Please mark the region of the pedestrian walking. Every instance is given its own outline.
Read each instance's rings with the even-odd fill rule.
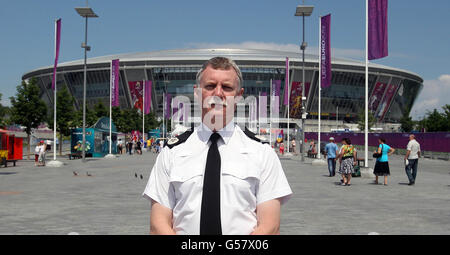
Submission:
[[[344,186],[350,186],[351,184],[351,179],[352,175],[354,172],[354,167],[356,164],[356,148],[351,144],[351,140],[348,138],[343,138],[342,143],[343,144],[340,150],[339,158],[340,162],[340,165],[339,172],[342,176],[342,180],[341,185]]]
[[[150,231],[155,234],[216,235],[279,234],[281,207],[289,198],[292,192],[285,176],[279,159],[274,151],[268,144],[264,144],[252,133],[247,129],[243,130],[235,124],[234,113],[238,98],[242,97],[244,91],[242,87],[242,73],[232,59],[217,57],[207,61],[197,75],[197,82],[194,86],[195,98],[202,103],[201,124],[193,129],[168,140],[158,157],[151,173],[143,195],[151,200]]]
[[[34,152],[35,158],[35,166],[39,166],[40,162],[39,161],[40,152],[41,148],[41,141],[40,141],[36,144],[35,149],[35,154]]]
[[[285,147],[283,141],[281,144],[280,142],[279,153],[282,155],[284,155],[284,151]]]
[[[292,139],[291,142],[292,153],[295,155],[296,155],[296,144],[295,139]]]
[[[416,136],[411,134],[409,137],[409,141],[407,145],[407,150],[406,154],[404,158],[405,162],[405,169],[407,176],[409,180],[409,184],[410,186],[415,184],[416,177],[417,173],[418,164],[418,160],[420,157],[421,152],[420,148],[420,144],[416,141],[415,137]]]
[[[335,143],[334,137],[330,137],[329,139],[329,143],[325,146],[325,153],[327,160],[328,165],[329,177],[331,177],[335,176],[336,164],[336,158],[339,154],[339,149],[337,145]]]
[[[129,140],[129,141],[127,145],[129,154],[132,155],[133,144],[132,140]]]
[[[123,146],[123,141],[120,139],[119,138],[117,145],[118,153],[121,154],[122,154]]]
[[[379,176],[384,176],[384,184],[386,187],[387,183],[387,178],[390,174],[389,164],[388,160],[388,156],[392,155],[395,151],[395,149],[386,144],[386,140],[383,138],[379,138],[378,140],[379,144],[378,148],[374,153],[375,155],[375,153],[380,155],[381,156],[377,158],[374,169],[375,180],[375,184],[378,184],[378,180]]]
[[[137,154],[142,155],[142,151],[141,142],[139,139],[136,143],[136,150]]]

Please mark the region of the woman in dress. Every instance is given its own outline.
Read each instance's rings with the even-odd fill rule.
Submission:
[[[390,174],[390,172],[388,160],[388,156],[392,155],[395,151],[396,150],[390,147],[390,146],[386,144],[386,140],[383,138],[379,138],[379,144],[378,148],[374,153],[382,154],[381,155],[381,157],[378,157],[375,164],[374,171],[375,172],[373,172],[376,177],[375,182],[375,184],[378,184],[378,177],[380,176],[384,176],[384,185],[387,185],[387,178]]]
[[[354,173],[354,167],[356,164],[356,149],[352,144],[351,146],[351,142],[349,138],[343,138],[342,142],[343,146],[341,148],[339,156],[340,167],[339,172],[342,176],[342,181],[341,185],[344,186],[349,186],[351,185],[351,181],[352,173]]]

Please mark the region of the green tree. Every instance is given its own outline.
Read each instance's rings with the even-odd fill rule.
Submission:
[[[83,126],[83,110],[81,106],[80,109],[74,112],[72,127],[82,128]],[[96,113],[88,107],[86,107],[86,123],[85,125],[87,128],[95,124],[98,119]]]
[[[57,92],[57,125],[56,129],[59,133],[60,138],[59,139],[61,145],[63,144],[63,136],[67,136],[70,135],[70,130],[75,127],[74,116],[75,111],[74,108],[74,99],[70,94],[65,86]],[[53,114],[53,108],[51,113],[48,117],[48,122],[50,127],[53,128],[54,115]],[[63,146],[59,146],[59,154],[62,155],[62,147]]]
[[[363,110],[359,112],[358,116],[358,120],[357,125],[358,123],[358,128],[362,131],[366,130],[365,129],[365,111]],[[374,115],[372,111],[369,111],[368,116],[368,128],[370,132],[370,128],[374,126],[376,122],[376,117],[375,119]]]
[[[162,122],[158,122],[156,118],[156,114],[153,112],[151,112],[145,116],[145,132],[147,132],[147,133],[152,129],[154,129],[160,126]]]
[[[94,112],[97,118],[97,120],[103,117],[109,117],[109,109],[104,105],[102,101],[99,101],[94,107]]]
[[[447,104],[441,108],[445,111],[444,112],[443,115],[445,119],[444,130],[445,131],[450,131],[450,104]]]
[[[10,111],[9,107],[6,107],[4,106],[0,103],[0,128],[1,127],[3,128],[9,124],[8,116]],[[2,95],[0,92],[0,101],[1,102]]]
[[[16,96],[10,98],[12,106],[11,109],[11,120],[13,123],[21,125],[25,127],[25,131],[27,135],[27,147],[28,153],[27,158],[30,159],[30,136],[32,129],[36,128],[44,121],[46,117],[47,109],[46,105],[44,101],[39,98],[40,90],[37,84],[37,80],[34,78],[30,79],[28,85],[24,80],[21,85],[17,86],[17,91]]]
[[[399,128],[403,131],[401,132],[410,132],[414,129],[415,123],[416,122],[411,119],[413,118],[409,116],[410,111],[411,110],[407,109],[403,112],[403,116],[400,120],[401,127]]]
[[[444,111],[444,113],[440,113],[437,109],[435,109],[431,112],[427,112],[426,116],[419,123],[420,129],[424,128],[427,132],[435,132],[446,131],[450,131],[448,117],[447,118],[448,105],[447,105],[443,107]]]

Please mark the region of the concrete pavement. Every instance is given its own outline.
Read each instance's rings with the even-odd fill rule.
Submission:
[[[78,160],[69,160],[65,158],[57,158],[66,164],[61,168],[35,167],[34,162],[25,160],[19,161],[16,167],[0,168],[0,234],[48,234],[65,235],[71,233],[100,235],[107,234],[149,234],[150,203],[141,196],[156,158],[156,154],[145,151],[143,155],[123,155],[115,159],[89,159],[85,164]],[[338,186],[339,177],[328,177],[327,166],[313,166],[310,159],[302,163],[298,156],[280,159],[294,194],[291,199],[282,209],[281,234],[360,234],[364,235],[374,232],[382,234],[450,234],[450,161],[423,159],[419,160],[419,171],[415,186],[408,186],[401,156],[390,157],[391,175],[388,180],[388,186],[373,184],[373,179],[353,178],[351,187]],[[375,162],[370,161],[372,169]],[[46,158],[52,159],[52,154]]]

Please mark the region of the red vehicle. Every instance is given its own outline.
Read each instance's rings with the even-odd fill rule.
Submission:
[[[19,160],[23,159],[23,138],[19,138],[12,134],[8,131],[6,130],[0,129],[0,164],[5,166],[6,168],[8,162],[13,162],[14,166],[15,166],[17,160]]]

